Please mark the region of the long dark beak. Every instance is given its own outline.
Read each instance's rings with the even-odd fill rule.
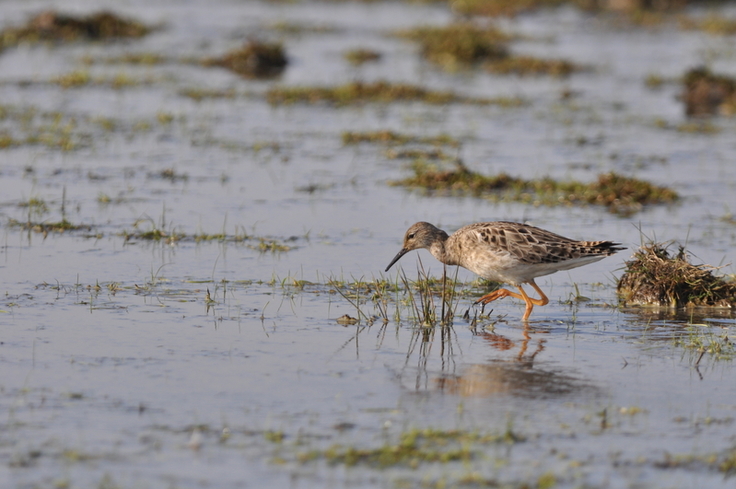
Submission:
[[[403,247],[393,259],[390,263],[385,270],[386,272],[403,256],[411,250],[404,248]]]

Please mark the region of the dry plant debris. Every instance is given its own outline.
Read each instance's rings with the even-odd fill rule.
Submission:
[[[700,67],[688,71],[683,78],[684,91],[682,96],[688,116],[698,116],[721,115],[730,116],[736,114],[736,80],[726,76],[714,74],[706,68]]]
[[[374,62],[380,60],[382,56],[380,52],[368,49],[362,48],[350,50],[344,53],[344,59],[353,65],[358,66],[368,62]]]
[[[618,283],[617,290],[622,304],[626,306],[654,306],[670,308],[697,307],[719,307],[730,308],[736,305],[736,284],[713,274],[717,268],[707,265],[694,265],[690,263],[684,247],[680,246],[676,255],[672,256],[668,251],[668,245],[650,241],[639,248],[630,261],[626,262],[626,269]]]

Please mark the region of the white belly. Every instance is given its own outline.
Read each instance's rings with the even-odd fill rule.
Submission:
[[[587,256],[554,263],[541,263],[531,264],[522,262],[512,255],[494,255],[483,254],[486,256],[467,256],[461,265],[465,268],[488,280],[516,285],[529,282],[535,278],[551,274],[559,271],[573,269],[602,259],[605,256]]]

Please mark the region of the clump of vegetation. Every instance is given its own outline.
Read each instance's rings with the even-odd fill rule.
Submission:
[[[381,53],[373,50],[360,48],[347,51],[343,55],[346,60],[353,65],[361,65],[368,62],[374,62],[380,60],[381,56]]]
[[[28,213],[29,222],[32,216],[40,217],[49,212],[49,208],[47,204],[44,200],[37,197],[33,197],[28,200],[21,202],[18,205],[19,207],[27,209]]]
[[[682,334],[675,338],[674,345],[685,349],[693,353],[698,355],[694,365],[698,365],[700,361],[706,353],[710,355],[713,360],[732,360],[736,354],[736,345],[729,337],[729,331],[718,328],[714,330],[709,327],[701,325],[687,325]]]
[[[451,195],[466,195],[501,200],[521,201],[539,205],[603,205],[611,212],[623,215],[628,215],[640,210],[644,205],[675,202],[678,198],[677,193],[668,188],[653,185],[644,181],[620,175],[613,172],[600,175],[596,181],[589,183],[574,181],[563,182],[548,178],[533,180],[526,180],[503,173],[487,176],[471,170],[458,159],[453,169],[443,169],[420,160],[413,163],[414,175],[405,179],[390,182],[391,185],[420,189],[433,193]]]
[[[680,246],[676,255],[670,256],[667,245],[651,242],[642,246],[626,264],[626,269],[618,284],[617,289],[622,305],[653,306],[672,308],[695,307],[733,307],[736,303],[736,283],[728,282],[712,273],[718,268],[705,265],[694,265],[690,263],[684,248]]]
[[[656,73],[649,73],[645,78],[644,83],[646,87],[650,89],[655,90],[662,88],[666,83],[670,83],[673,81],[667,79],[661,75]]]
[[[712,14],[702,18],[695,18],[688,16],[683,16],[679,18],[679,23],[681,28],[687,30],[695,30],[702,31],[714,35],[731,35],[736,34],[736,20],[730,19],[716,14]]]
[[[101,12],[87,16],[79,17],[61,14],[53,11],[46,11],[31,19],[24,27],[8,28],[0,32],[0,49],[22,43],[49,42],[69,42],[83,40],[95,41],[124,38],[140,38],[151,32],[152,28],[133,20],[122,18],[110,12]]]
[[[222,57],[205,59],[201,63],[206,66],[218,66],[226,68],[242,76],[250,78],[264,78],[277,76],[282,73],[287,64],[287,59],[282,45],[251,41],[241,47],[229,52]]]
[[[492,27],[479,27],[474,24],[466,22],[453,24],[443,27],[420,27],[398,32],[399,36],[420,42],[422,55],[427,59],[448,70],[455,70],[464,66],[483,64],[489,72],[501,74],[534,75],[547,74],[557,76],[565,76],[577,69],[571,62],[560,60],[547,60],[526,56],[515,56],[510,54],[508,47],[510,36]]]
[[[498,98],[494,99],[465,97],[449,91],[435,91],[409,84],[393,83],[385,81],[378,81],[372,83],[354,82],[334,87],[276,87],[269,90],[266,95],[269,103],[276,105],[298,103],[326,103],[342,106],[369,103],[420,102],[431,104],[463,103],[484,105],[519,106],[524,102],[517,98]]]
[[[686,107],[686,115],[691,116],[706,116],[719,114],[730,116],[736,114],[736,80],[727,76],[713,74],[708,68],[701,67],[693,69],[686,73],[683,79],[684,89],[682,97]]]
[[[451,136],[444,134],[428,137],[422,137],[398,133],[393,131],[384,130],[378,131],[356,132],[347,131],[342,133],[342,138],[343,144],[348,145],[364,143],[395,144],[400,145],[413,143],[417,143],[435,145],[446,145],[454,147],[459,147],[459,141]]]
[[[422,161],[415,161],[412,167],[414,171],[414,176],[401,180],[389,182],[393,185],[427,190],[432,193],[455,195],[464,195],[481,196],[487,193],[496,191],[515,188],[520,190],[524,188],[526,184],[524,180],[510,176],[504,173],[493,176],[486,176],[470,170],[462,161],[457,160],[455,169],[442,169],[434,165],[429,165]]]

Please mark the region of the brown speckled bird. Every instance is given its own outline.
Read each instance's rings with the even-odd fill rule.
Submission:
[[[499,221],[470,224],[461,228],[451,235],[427,222],[417,222],[406,231],[402,248],[387,267],[386,272],[404,255],[414,249],[427,248],[433,256],[444,264],[461,266],[490,281],[512,284],[519,289],[520,294],[501,288],[481,297],[476,303],[484,304],[509,296],[523,300],[527,304],[522,320],[527,321],[535,305],[544,306],[550,301],[535,282],[535,278],[563,270],[568,270],[594,262],[624,249],[620,244],[610,241],[576,241],[533,226],[512,222]],[[529,298],[521,284],[529,284],[540,295],[539,299]]]

